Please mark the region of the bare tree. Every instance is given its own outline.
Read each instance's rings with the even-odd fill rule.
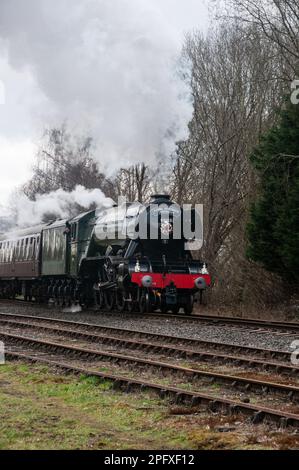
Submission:
[[[273,78],[277,65],[270,41],[261,36],[254,24],[242,29],[232,24],[222,24],[205,38],[197,32],[187,37],[183,53],[192,66],[191,81],[194,103],[194,115],[189,127],[190,135],[187,141],[178,143],[177,156],[172,185],[173,193],[179,202],[204,203],[204,225],[205,239],[202,255],[210,263],[210,267],[217,272],[218,279],[227,277],[227,270],[231,268],[232,260],[238,263],[240,258],[245,259],[244,244],[240,242],[245,229],[247,208],[255,188],[255,178],[249,162],[249,156],[260,136],[275,120],[275,107],[280,105],[283,90],[281,82]],[[236,263],[234,269],[241,273]],[[223,262],[230,258],[231,263]]]
[[[113,184],[100,171],[97,163],[92,156],[93,147],[91,138],[87,137],[79,139],[72,136],[67,130],[65,125],[59,128],[54,128],[46,130],[40,144],[36,158],[33,176],[29,182],[24,186],[23,191],[29,198],[33,199],[37,193],[44,194],[61,188],[69,192],[78,185],[82,185],[87,188],[101,188],[108,196],[115,197],[116,193],[113,189]]]
[[[280,71],[281,75],[288,79],[292,79],[298,71],[299,61],[299,5],[298,0],[227,0],[228,11],[227,16],[237,19],[239,24],[248,23],[255,25],[259,32],[275,45],[283,67]]]
[[[115,181],[118,195],[126,197],[129,201],[134,201],[145,202],[149,197],[151,192],[152,184],[152,173],[148,166],[143,163],[139,163],[128,168],[122,168],[115,177]]]

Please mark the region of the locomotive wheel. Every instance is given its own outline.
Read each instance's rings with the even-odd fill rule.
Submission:
[[[112,311],[115,305],[116,296],[114,291],[106,291],[104,294],[105,303],[105,307],[106,307],[108,311]]]
[[[166,314],[168,311],[169,310],[167,306],[165,305],[167,304],[163,304],[160,308],[161,312],[164,314]]]
[[[104,304],[104,295],[102,291],[103,290],[94,290],[94,297],[95,305],[98,309],[102,309]]]
[[[127,297],[128,301],[126,303],[128,312],[130,312],[130,313],[134,311],[135,301],[134,303],[133,297],[131,293],[127,293]]]
[[[123,312],[124,311],[126,306],[125,295],[125,291],[119,290],[118,289],[116,296],[116,303],[117,309],[119,312]]]
[[[181,308],[177,305],[171,309],[172,313],[174,314],[178,314],[178,313],[180,309]]]
[[[143,291],[140,296],[139,301],[139,310],[141,314],[146,313],[150,313],[151,308],[150,299],[150,295],[148,291]]]
[[[191,315],[193,311],[194,299],[193,295],[190,295],[185,305],[184,306],[184,313],[187,315]]]

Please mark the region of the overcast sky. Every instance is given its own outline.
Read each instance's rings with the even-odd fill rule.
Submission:
[[[0,0],[0,215],[5,213],[9,196],[15,187],[26,181],[30,176],[36,144],[45,127],[61,123],[66,119],[72,128],[79,132],[88,133],[94,137],[99,151],[98,160],[109,171],[117,166],[142,159],[153,161],[156,152],[170,152],[176,138],[183,138],[187,131],[186,127],[192,111],[187,88],[175,74],[175,62],[180,52],[185,32],[195,29],[206,30],[209,24],[207,0]]]

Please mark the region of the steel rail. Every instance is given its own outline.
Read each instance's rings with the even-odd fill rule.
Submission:
[[[201,370],[184,367],[164,362],[141,358],[133,356],[83,347],[80,347],[54,341],[43,340],[21,335],[2,332],[0,332],[0,338],[8,342],[17,343],[24,345],[49,351],[58,352],[65,354],[73,354],[74,356],[97,359],[103,359],[117,363],[121,363],[135,367],[139,366],[148,370],[152,369],[162,371],[178,374],[191,380],[206,379],[212,383],[216,381],[243,391],[250,391],[264,394],[271,393],[278,393],[279,395],[286,396],[290,399],[296,402],[299,400],[299,387],[291,385],[286,385],[279,383],[245,377],[241,377],[234,375],[223,374],[215,372],[209,372]]]
[[[299,332],[299,322],[295,322],[270,320],[255,319],[247,318],[241,318],[226,316],[210,315],[208,314],[194,313],[190,315],[167,313],[163,313],[156,312],[152,313],[146,313],[142,315],[145,318],[149,317],[166,318],[170,318],[181,319],[189,321],[197,321],[222,324],[222,323],[231,325],[234,324],[237,326],[253,326],[260,327],[268,329],[277,329],[289,331],[294,331],[295,334]],[[0,299],[6,302],[18,302],[31,303],[37,306],[36,302],[28,302],[21,299]],[[99,310],[99,313],[103,312],[106,313],[114,313],[103,310]],[[135,313],[138,315],[138,312]]]
[[[133,330],[124,328],[98,325],[89,323],[43,317],[31,315],[3,313],[0,313],[0,323],[7,319],[20,319],[39,322],[69,326],[72,326],[76,328],[85,328],[91,330],[94,334],[95,330],[102,333],[107,332],[114,334],[117,333],[122,335],[125,334],[131,337],[137,336],[149,340],[158,340],[164,343],[168,343],[179,342],[186,345],[194,347],[212,347],[214,350],[221,351],[228,349],[237,353],[257,355],[265,359],[267,358],[280,360],[282,361],[291,362],[291,352],[287,351],[275,350],[227,343],[195,339],[156,333],[147,332],[140,330]]]
[[[158,394],[162,398],[167,398],[172,400],[177,404],[182,404],[192,406],[195,410],[199,410],[203,406],[209,411],[213,413],[220,412],[231,415],[241,414],[250,418],[252,423],[257,424],[264,421],[269,422],[273,422],[282,427],[292,426],[298,428],[299,426],[299,415],[262,406],[244,403],[224,398],[216,398],[210,395],[198,392],[188,391],[175,387],[167,386],[137,379],[133,379],[117,375],[94,371],[86,368],[80,367],[61,361],[33,356],[27,353],[13,352],[8,352],[7,357],[11,360],[20,360],[35,363],[41,363],[50,367],[54,367],[63,371],[97,378],[104,381],[111,381],[115,389],[124,391],[128,393],[135,391],[152,391]]]
[[[190,360],[198,360],[210,362],[218,361],[222,364],[230,363],[239,366],[257,369],[298,376],[299,368],[294,365],[288,365],[284,363],[228,354],[224,354],[192,349],[185,347],[156,342],[152,342],[120,337],[105,333],[90,333],[76,329],[72,329],[59,326],[54,326],[39,324],[35,321],[31,322],[26,322],[21,320],[5,319],[0,319],[0,323],[24,329],[34,329],[38,331],[48,332],[60,336],[69,336],[72,338],[80,339],[97,343],[101,343],[131,349],[141,350],[147,352],[163,354]]]

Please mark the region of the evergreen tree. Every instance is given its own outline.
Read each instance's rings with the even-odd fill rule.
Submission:
[[[248,225],[248,235],[249,243],[247,253],[248,257],[255,261],[260,262],[267,270],[278,273],[289,281],[294,282],[299,282],[299,151],[299,106],[288,101],[284,109],[280,112],[278,124],[269,131],[262,139],[260,143],[251,156],[251,160],[260,177],[260,186],[257,198],[250,211],[250,221]]]

